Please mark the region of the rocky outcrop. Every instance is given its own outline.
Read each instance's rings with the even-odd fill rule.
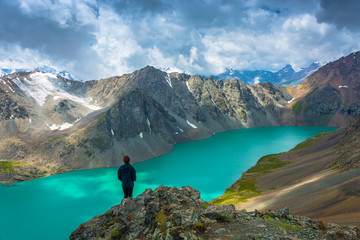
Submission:
[[[305,68],[297,69],[295,70],[292,66],[288,64],[283,68],[277,72],[268,71],[264,70],[257,70],[253,71],[249,70],[244,70],[226,69],[224,73],[213,76],[213,78],[217,79],[228,80],[236,79],[241,81],[249,85],[252,85],[261,82],[267,82],[278,85],[289,86],[294,86],[298,84],[304,80],[308,76],[317,70],[320,66],[319,62],[315,62]]]
[[[120,205],[113,206],[108,212],[80,225],[70,236],[70,240],[81,239],[87,240],[96,239],[172,239],[358,239],[360,235],[359,229],[355,227],[341,226],[334,224],[328,224],[305,217],[298,216],[291,214],[288,208],[277,211],[268,210],[263,212],[256,211],[252,212],[236,211],[233,205],[223,205],[215,206],[200,199],[200,192],[190,187],[175,188],[160,186],[153,191],[149,189],[134,199],[124,199]]]
[[[48,174],[48,172],[44,170],[25,163],[20,162],[16,162],[0,161],[0,182],[5,183],[11,183],[24,181],[29,180],[40,177],[42,177]]]
[[[17,119],[16,118],[24,119],[29,117],[28,113],[24,107],[17,105],[19,104],[10,97],[0,88],[0,121],[3,120]]]
[[[325,65],[319,69],[300,84],[293,90],[294,95],[293,108],[296,115],[297,124],[302,125],[311,125],[345,126],[352,121],[354,116],[358,116],[360,112],[360,52],[356,52]]]
[[[355,169],[360,169],[360,150],[359,146],[360,138],[360,118],[359,118],[347,127],[341,132],[340,139],[336,146],[336,152],[335,150],[336,159],[329,164],[327,167],[337,169],[343,171],[347,171]]]

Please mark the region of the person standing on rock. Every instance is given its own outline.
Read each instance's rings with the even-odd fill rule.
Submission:
[[[131,165],[130,164],[130,157],[128,156],[124,156],[123,159],[124,163],[118,170],[118,179],[122,182],[122,186],[124,193],[124,198],[132,198],[133,189],[134,185],[134,181],[136,181],[136,172],[133,166]]]

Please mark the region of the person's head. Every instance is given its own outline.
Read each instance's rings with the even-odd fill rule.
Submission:
[[[126,164],[130,164],[130,157],[128,156],[124,156],[123,159],[124,163]]]

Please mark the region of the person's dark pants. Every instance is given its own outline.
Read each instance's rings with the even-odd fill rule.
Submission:
[[[124,194],[124,198],[128,198],[131,197],[132,199],[133,187],[123,187]]]

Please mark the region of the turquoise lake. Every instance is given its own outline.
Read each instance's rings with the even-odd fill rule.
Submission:
[[[205,200],[210,200],[220,195],[261,157],[268,154],[288,151],[297,144],[321,132],[335,131],[337,128],[321,127],[265,127],[236,130],[217,134],[208,139],[175,145],[175,149],[171,153],[140,163],[134,164],[138,180],[135,184],[134,195],[140,194],[147,188],[155,188],[160,185],[183,187],[187,185],[201,191],[201,197]],[[97,215],[104,213],[112,206],[120,203],[123,196],[121,184],[117,179],[117,168],[105,168],[100,169],[76,171],[20,183],[13,187],[0,186],[0,240],[47,240],[68,239],[69,235],[82,223]]]

